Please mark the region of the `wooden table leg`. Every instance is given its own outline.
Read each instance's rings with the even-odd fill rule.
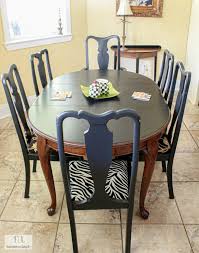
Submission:
[[[139,202],[140,209],[140,214],[143,219],[148,219],[149,215],[149,213],[145,208],[144,203],[145,205],[145,200],[146,196],[151,180],[153,173],[156,160],[158,152],[158,141],[160,137],[159,135],[157,139],[157,137],[151,140],[148,140],[147,143],[147,147],[145,151],[144,149],[144,157],[145,163],[142,181],[141,185],[140,198],[140,204]]]
[[[47,146],[45,138],[38,136],[37,141],[37,148],[40,161],[44,176],[45,176],[46,183],[47,183],[51,198],[51,204],[49,208],[47,210],[48,215],[51,216],[55,214],[56,206],[56,194],[53,176],[50,161],[50,156],[49,151],[50,153],[49,147]]]
[[[136,60],[136,73],[139,74],[139,57],[137,57]]]

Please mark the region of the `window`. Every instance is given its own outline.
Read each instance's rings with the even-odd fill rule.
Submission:
[[[8,50],[36,46],[46,44],[61,42],[71,40],[71,31],[70,8],[70,0],[19,0],[15,1],[11,0],[1,0],[2,5],[1,5],[3,17],[4,30],[5,36],[5,44]]]

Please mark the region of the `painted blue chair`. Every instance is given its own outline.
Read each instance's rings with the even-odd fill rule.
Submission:
[[[109,65],[109,58],[108,49],[107,45],[110,39],[111,40],[113,39],[117,40],[117,46],[118,50],[117,55],[118,55],[117,60],[117,64],[116,68],[119,70],[121,70],[120,63],[120,37],[117,35],[113,35],[106,37],[98,37],[90,35],[86,39],[86,68],[84,69],[88,70],[90,68],[89,63],[89,53],[88,44],[89,40],[93,39],[93,40],[97,41],[98,45],[98,58],[97,56],[99,68],[101,70],[107,70]]]
[[[115,111],[110,111],[99,115],[95,115],[82,111],[70,111],[64,112],[57,117],[57,126],[58,148],[63,179],[64,184],[68,211],[70,222],[73,246],[73,252],[78,253],[78,247],[74,214],[74,210],[101,209],[110,209],[127,208],[128,210],[127,216],[125,253],[130,253],[131,243],[132,222],[133,214],[135,188],[138,165],[140,134],[140,119],[136,112],[129,109]],[[83,119],[89,122],[89,129],[84,132],[84,136],[88,161],[77,161],[67,160],[64,154],[63,122],[68,118]],[[113,133],[108,130],[107,123],[111,120],[116,120],[125,117],[129,117],[132,121],[132,130],[133,152],[131,164],[130,173],[128,172],[127,161],[121,160],[112,160],[112,155]]]
[[[20,144],[23,156],[25,169],[25,192],[24,197],[29,199],[30,179],[30,161],[33,160],[33,172],[36,172],[37,160],[40,160],[38,155],[36,142],[37,140],[36,136],[28,125],[26,118],[27,113],[29,109],[29,105],[20,75],[16,65],[14,64],[10,66],[8,73],[2,75],[2,82],[6,97],[16,131]],[[58,153],[53,150],[50,154],[50,159],[55,161],[59,161]]]
[[[159,142],[159,147],[157,160],[162,162],[163,172],[166,172],[168,185],[169,195],[170,199],[174,199],[173,182],[173,172],[172,174],[173,167],[173,163],[180,132],[185,108],[189,89],[191,78],[191,73],[186,71],[185,70],[184,66],[181,62],[177,62],[175,66],[174,73],[172,81],[170,94],[168,96],[168,101],[172,101],[177,81],[178,79],[180,84],[178,93],[172,117],[170,126],[165,133],[161,138]],[[171,100],[170,95],[172,98]]]
[[[44,49],[39,52],[32,54],[30,58],[32,75],[34,86],[36,96],[39,96],[40,92],[39,91],[38,80],[36,72],[36,67],[35,69],[36,62],[37,60],[37,68],[41,85],[43,89],[47,85],[48,81],[53,79],[50,63],[48,50],[46,49]],[[46,68],[47,66],[47,70],[46,72]],[[46,74],[47,72],[48,74],[48,75]],[[45,61],[44,59],[45,56]]]

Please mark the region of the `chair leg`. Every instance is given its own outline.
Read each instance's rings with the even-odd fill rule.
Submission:
[[[36,173],[37,161],[38,160],[33,160],[33,168],[32,172],[35,173]]]
[[[175,197],[174,198],[173,183],[173,167],[172,169],[173,165],[173,159],[171,159],[168,161],[167,170],[167,181],[168,185],[169,197],[170,199],[174,199]]]
[[[78,247],[77,240],[76,227],[75,222],[74,213],[72,210],[71,213],[69,215],[70,223],[71,233],[72,241],[73,249],[73,253],[78,253]]]
[[[131,251],[131,238],[132,228],[132,224],[133,212],[128,212],[127,217],[126,232],[126,238],[125,249],[125,253],[130,253]]]
[[[166,168],[166,161],[162,161],[162,172],[165,172],[165,174],[167,169]]]
[[[30,162],[28,158],[26,158],[24,159],[25,167],[25,191],[24,198],[29,198],[30,182]]]

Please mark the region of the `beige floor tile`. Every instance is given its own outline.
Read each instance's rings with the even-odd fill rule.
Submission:
[[[168,198],[168,194],[167,185],[166,183],[151,183],[147,197],[145,206],[150,213],[148,220],[144,220],[140,217],[138,205],[139,201],[139,191],[136,190],[135,204],[134,213],[133,223],[138,224],[181,224],[182,222],[175,201]],[[124,208],[123,210],[121,210],[122,223],[126,223],[126,216],[127,212]]]
[[[5,152],[0,152],[0,180],[15,180],[18,178],[21,171],[22,170],[24,170],[24,164],[22,154],[19,152],[9,152],[3,151]]]
[[[192,253],[191,248],[189,244],[187,236],[183,226],[181,225],[135,225],[134,227],[133,225],[132,242],[132,252],[137,253]],[[123,237],[124,239],[125,229],[123,226]]]
[[[0,217],[1,215],[1,214],[4,208],[6,203],[7,203],[8,199],[15,184],[15,182],[13,181],[0,181]]]
[[[97,224],[95,223],[102,224],[119,224],[120,222],[120,211],[118,210],[81,210],[79,211],[75,211],[75,215],[76,223],[82,223],[87,224],[85,223],[90,223]],[[61,214],[60,222],[63,223],[69,223],[68,210],[67,212],[66,206],[66,202],[64,198],[64,201]]]
[[[199,152],[199,149],[196,144],[191,135],[188,131],[181,131],[180,134],[177,146],[177,148],[176,152],[182,153]]]
[[[199,115],[199,106],[195,105],[192,104],[188,101],[186,105],[185,112],[185,114],[195,114]]]
[[[199,146],[199,130],[197,131],[190,131],[190,132],[198,146]]]
[[[15,126],[12,118],[10,117],[8,117],[8,124],[6,129],[11,130],[15,130]]]
[[[187,130],[187,128],[185,124],[183,123],[185,122],[182,122],[181,129],[182,131]]]
[[[183,119],[187,128],[189,129],[187,130],[199,130],[199,114],[195,115],[184,115],[184,119]]]
[[[199,251],[199,226],[197,225],[186,225],[186,227],[185,225],[186,229],[191,245],[194,252],[194,253],[198,253]]]
[[[57,207],[56,214],[50,217],[47,213],[46,209],[49,207],[50,203],[50,194],[49,194],[46,182],[42,181],[32,181],[30,187],[30,198],[26,199],[24,197],[24,181],[19,181],[16,185],[12,193],[1,217],[1,220],[14,221],[18,221],[41,222],[56,222],[58,221],[62,203],[64,190],[63,187],[63,183],[57,183],[55,184],[57,196]]]
[[[4,151],[5,152],[21,152],[21,149],[19,141],[15,130],[4,130],[0,135],[0,152]]]
[[[27,252],[36,253],[49,253],[53,252],[54,243],[56,234],[57,224],[53,223],[36,223],[14,222],[0,222],[0,252],[3,253],[11,252],[14,253],[23,253]],[[4,239],[6,235],[32,235],[32,250],[13,250],[15,249],[10,250],[6,250],[4,247],[5,243]]]
[[[173,165],[173,177],[174,181],[199,181],[199,154],[197,153],[176,153]]]
[[[120,225],[104,225],[84,224],[77,224],[77,232],[79,251],[81,253],[121,253],[122,249],[121,230]],[[72,253],[72,246],[70,230],[70,225],[66,224],[60,224],[58,230],[55,246],[54,253]]]
[[[166,174],[162,172],[162,167],[161,162],[159,162],[157,161],[155,165],[154,171],[151,182],[165,182],[167,181]],[[142,181],[143,172],[144,168],[144,162],[139,162],[138,168],[137,181],[140,182]]]
[[[60,163],[58,162],[51,162],[51,164],[54,180],[56,182],[63,182],[61,171]],[[31,173],[31,181],[45,181],[45,180],[41,166],[39,160],[37,163],[37,172],[35,173]],[[24,180],[25,176],[25,170],[22,170],[19,177],[19,180]],[[32,169],[32,161],[31,163],[31,171]]]
[[[7,129],[8,126],[11,120],[11,118],[9,117],[5,117],[7,118],[0,119],[0,133],[1,131],[2,130]]]
[[[199,182],[176,182],[174,186],[175,196],[183,221],[186,224],[199,224]]]

